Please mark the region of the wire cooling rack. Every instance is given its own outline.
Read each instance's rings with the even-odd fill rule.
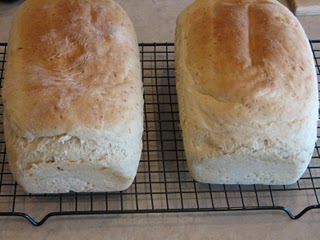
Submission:
[[[297,219],[312,209],[320,208],[319,202],[320,176],[320,162],[319,143],[316,144],[312,160],[306,172],[298,182],[289,186],[235,185],[217,185],[201,184],[193,181],[188,172],[184,152],[179,122],[177,99],[175,85],[174,48],[173,43],[141,43],[140,48],[143,79],[144,83],[145,115],[143,143],[144,147],[137,175],[133,184],[128,190],[114,193],[80,193],[58,194],[26,194],[14,181],[10,172],[7,160],[3,133],[2,114],[3,104],[0,105],[0,173],[0,216],[18,216],[26,219],[36,226],[40,226],[49,218],[53,216],[78,215],[146,213],[179,212],[230,211],[263,210],[281,210],[287,213],[290,218]],[[319,79],[320,41],[310,41],[313,49],[317,73]],[[2,83],[7,44],[3,42],[0,46],[0,75]]]

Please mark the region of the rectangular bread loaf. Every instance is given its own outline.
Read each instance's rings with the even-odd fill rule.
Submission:
[[[229,184],[290,184],[299,179],[306,169],[312,155],[317,134],[318,104],[318,87],[312,52],[307,38],[299,22],[289,10],[274,0],[196,0],[178,16],[175,41],[177,91],[182,132],[188,166],[191,174],[195,180],[206,183]]]
[[[117,191],[126,189],[130,186],[136,174],[142,148],[143,118],[143,96],[138,44],[133,26],[125,11],[117,4],[110,0],[81,0],[73,1],[59,0],[45,1],[39,0],[27,0],[18,10],[14,19],[10,36],[5,78],[3,89],[5,138],[9,164],[15,180],[29,193],[57,193],[73,191],[81,192],[96,191]]]

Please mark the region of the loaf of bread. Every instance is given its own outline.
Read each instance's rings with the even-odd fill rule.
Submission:
[[[73,191],[79,192],[98,191],[117,191],[126,189],[130,186],[136,174],[142,150],[143,116],[143,96],[138,44],[133,26],[125,11],[117,4],[110,0],[79,0],[75,1],[59,0],[46,1],[38,0],[27,0],[18,10],[14,19],[10,35],[6,71],[3,89],[5,138],[8,158],[11,170],[15,179],[28,193],[57,193]]]
[[[205,183],[230,184],[291,184],[301,177],[309,163],[313,152],[317,134],[318,106],[318,87],[312,52],[307,37],[298,21],[290,11],[275,0],[196,0],[178,16],[175,40],[176,74],[178,100],[182,133],[189,170],[195,180]]]

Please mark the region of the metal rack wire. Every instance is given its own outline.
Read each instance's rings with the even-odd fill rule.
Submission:
[[[237,185],[219,185],[201,184],[194,181],[189,175],[186,163],[179,124],[177,99],[175,86],[174,47],[172,43],[141,43],[140,47],[143,81],[144,81],[145,115],[143,143],[144,145],[143,152],[137,175],[133,184],[128,190],[115,193],[80,193],[58,194],[26,194],[14,181],[9,169],[3,136],[2,112],[3,106],[1,102],[0,107],[0,216],[18,216],[26,219],[36,226],[40,226],[49,218],[53,216],[80,215],[144,213],[226,211],[267,210],[283,210],[293,219],[298,219],[308,211],[312,209],[320,208],[319,200],[320,178],[320,162],[319,143],[316,144],[312,161],[302,178],[295,184],[287,186]],[[320,59],[320,41],[311,41],[318,77],[320,73],[319,65]],[[0,46],[0,78],[2,83],[7,44],[3,42]]]

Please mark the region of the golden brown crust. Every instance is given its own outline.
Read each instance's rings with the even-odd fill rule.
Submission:
[[[252,97],[256,98],[284,86],[284,79],[278,77],[281,71],[291,73],[293,77],[297,74],[307,76],[305,80],[312,81],[311,72],[307,70],[305,65],[312,66],[307,54],[299,54],[305,49],[309,48],[304,35],[300,34],[301,28],[297,20],[288,14],[285,8],[281,8],[273,1],[230,1],[211,1],[212,8],[206,6],[185,17],[187,28],[184,37],[188,39],[187,50],[187,64],[190,72],[198,82],[198,89],[204,93],[208,93],[219,99],[238,102],[250,102]],[[288,94],[298,94],[305,97],[308,89],[300,89],[288,86],[283,89]],[[295,87],[301,78],[292,78],[290,84]],[[241,76],[246,81],[239,81],[237,76]],[[297,46],[296,42],[302,43]],[[290,59],[287,58],[290,53]],[[248,97],[247,101],[244,96]]]
[[[64,134],[86,137],[101,135],[108,133],[119,135],[127,134],[135,128],[135,120],[141,112],[142,107],[140,67],[136,37],[132,24],[127,15],[119,5],[111,1],[106,0],[86,1],[66,1],[62,0],[48,1],[44,4],[42,0],[29,0],[18,11],[13,24],[9,47],[6,80],[4,85],[3,94],[9,120],[14,130],[19,136],[31,138]]]
[[[78,191],[76,192],[101,191],[119,191],[128,188],[135,177],[141,155],[143,127],[143,97],[138,45],[132,23],[122,8],[111,0],[28,0],[19,9],[14,19],[9,42],[7,69],[3,88],[4,110],[4,129],[8,159],[13,176],[26,192],[37,193]]]

